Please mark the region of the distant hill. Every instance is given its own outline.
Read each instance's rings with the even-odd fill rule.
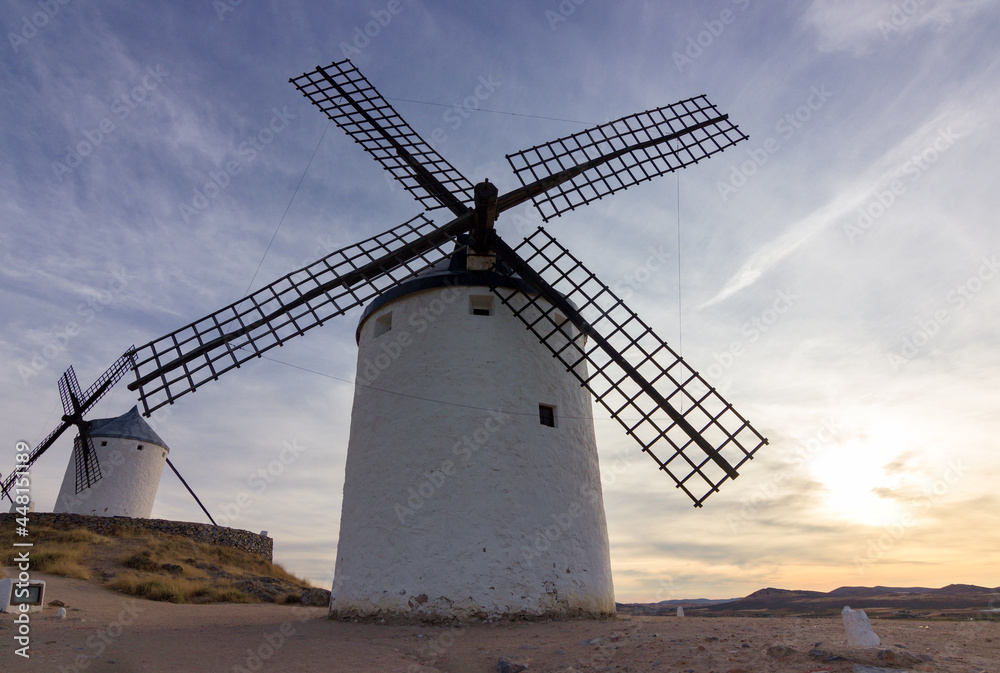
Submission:
[[[618,604],[618,610],[621,614],[674,616],[678,605],[683,606],[687,616],[780,616],[817,617],[838,615],[845,605],[866,610],[871,618],[959,618],[982,617],[981,611],[991,608],[1000,608],[1000,587],[992,588],[961,584],[954,584],[941,588],[907,587],[842,587],[826,592],[764,588],[743,598],[723,600],[673,600],[647,604]]]
[[[698,606],[698,607],[722,604],[734,601],[739,599],[734,598],[728,599],[711,599],[697,598],[699,599],[667,600],[654,604],[658,606],[677,608],[675,607],[679,605],[688,606]]]

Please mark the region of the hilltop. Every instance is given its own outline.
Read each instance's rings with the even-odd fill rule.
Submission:
[[[312,589],[308,582],[289,573],[278,565],[246,551],[131,525],[127,518],[111,528],[111,534],[99,534],[84,528],[56,528],[40,525],[31,526],[31,560],[32,572],[42,572],[90,581],[100,586],[134,596],[177,603],[254,602],[297,603],[303,592]],[[0,529],[0,566],[11,566],[14,556],[14,525],[2,525]]]

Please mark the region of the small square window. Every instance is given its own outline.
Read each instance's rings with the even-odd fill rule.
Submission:
[[[137,445],[137,450],[143,450],[144,446],[140,444],[141,445]]]
[[[392,312],[388,312],[380,316],[375,319],[374,334],[375,337],[381,336],[391,330],[392,326]]]
[[[543,404],[539,404],[539,417],[541,425],[549,427],[555,427],[555,407],[553,406]]]
[[[101,446],[107,446],[107,441],[101,441]]]
[[[470,314],[478,316],[489,316],[493,314],[494,297],[491,295],[470,295]]]

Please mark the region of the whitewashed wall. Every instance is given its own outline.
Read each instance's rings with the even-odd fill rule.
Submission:
[[[430,289],[401,297],[377,309],[361,326],[356,390],[353,410],[331,615],[341,617],[381,615],[439,617],[606,615],[615,612],[607,533],[589,394],[485,286]],[[477,316],[470,313],[470,295],[492,299],[493,316]],[[538,403],[556,406],[557,428],[539,424]],[[391,329],[376,337],[383,328],[391,312]]]

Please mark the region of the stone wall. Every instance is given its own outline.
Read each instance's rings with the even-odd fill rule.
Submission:
[[[47,513],[31,512],[29,516],[29,527],[42,525],[57,528],[83,528],[102,535],[114,536],[123,529],[148,530],[183,536],[198,542],[215,544],[239,549],[263,558],[269,561],[273,561],[273,540],[269,537],[249,532],[244,530],[198,523],[123,517],[106,517],[61,513]],[[2,513],[0,517],[0,526],[15,525],[16,514]]]

